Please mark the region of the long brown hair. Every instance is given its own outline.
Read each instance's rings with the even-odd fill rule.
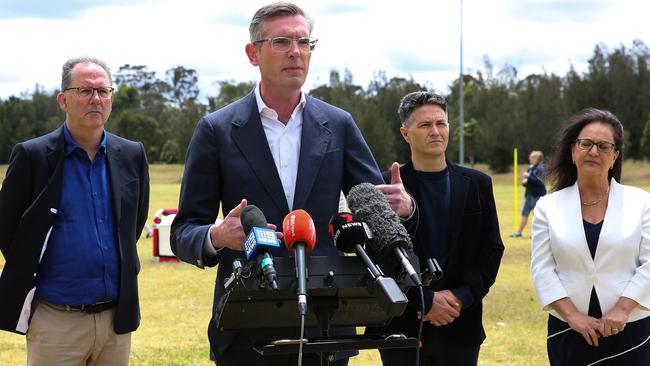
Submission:
[[[572,185],[577,181],[577,170],[572,161],[571,149],[581,130],[590,123],[598,122],[612,126],[615,147],[615,150],[619,152],[619,155],[615,162],[613,167],[608,173],[608,179],[614,178],[620,182],[622,170],[623,152],[623,126],[617,117],[609,111],[592,108],[585,108],[570,118],[562,131],[557,135],[555,148],[549,163],[546,176],[551,183],[553,191],[557,191]]]

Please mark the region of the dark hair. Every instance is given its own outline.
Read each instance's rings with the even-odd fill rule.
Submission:
[[[251,43],[260,40],[264,38],[264,28],[263,26],[265,21],[274,18],[284,16],[292,16],[299,15],[304,17],[308,23],[310,35],[312,31],[314,22],[301,8],[294,4],[286,2],[277,2],[265,6],[257,10],[252,19],[249,28],[250,39]]]
[[[552,185],[552,190],[557,191],[572,185],[577,181],[577,170],[572,160],[572,147],[583,128],[591,123],[602,123],[612,127],[615,147],[615,151],[619,151],[619,155],[614,164],[613,168],[609,170],[608,175],[609,179],[613,178],[619,181],[622,173],[623,149],[623,140],[624,136],[623,127],[618,118],[610,111],[593,108],[585,108],[570,118],[562,131],[557,135],[555,147],[545,176]]]
[[[416,91],[418,92],[413,92],[406,95],[401,99],[398,109],[398,114],[402,125],[405,126],[410,118],[413,111],[417,108],[426,105],[436,105],[441,107],[446,114],[446,101],[444,97],[429,91]]]
[[[61,91],[69,88],[72,82],[72,70],[75,65],[82,63],[90,63],[95,64],[103,68],[108,76],[109,83],[112,87],[113,82],[110,70],[106,62],[95,57],[89,56],[80,56],[69,59],[65,62],[62,68],[62,72]]]

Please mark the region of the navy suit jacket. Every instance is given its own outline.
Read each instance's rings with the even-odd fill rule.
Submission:
[[[224,281],[231,273],[233,258],[243,257],[243,252],[224,249],[212,258],[205,255],[203,250],[204,242],[210,226],[216,221],[220,206],[224,216],[244,199],[260,208],[269,222],[281,228],[284,217],[290,212],[281,182],[262,125],[254,91],[243,98],[203,118],[199,121],[188,149],[180,197],[179,210],[171,227],[171,243],[173,251],[181,260],[199,267],[219,265],[214,295],[213,316],[209,329],[211,349],[217,356],[225,351],[237,332],[217,330],[214,322],[216,306],[225,292]],[[317,234],[317,243],[311,255],[321,256],[342,255],[334,246],[328,231],[328,221],[338,210],[340,191],[347,193],[352,186],[364,182],[382,184],[382,177],[367,145],[349,113],[307,95],[303,115],[302,136],[293,209],[305,209],[313,218]],[[287,249],[282,245],[273,256],[289,256]]]
[[[431,309],[434,291],[462,287],[469,287],[474,299],[473,304],[464,304],[460,316],[448,325],[436,327],[425,321],[423,329],[423,343],[426,348],[427,335],[433,332],[439,332],[443,338],[460,345],[479,346],[486,337],[482,324],[482,302],[496,278],[504,248],[500,235],[497,214],[490,177],[479,171],[459,166],[447,161],[450,176],[451,202],[449,224],[449,252],[443,278],[424,289],[425,313]],[[394,318],[390,325],[384,328],[372,328],[369,332],[401,332],[407,335],[416,337],[419,321],[415,312],[420,310],[420,296],[416,288],[411,288],[408,293],[409,305],[401,317]],[[437,225],[434,223],[422,222],[419,217],[419,209],[416,208],[417,229],[413,241],[415,254],[419,257],[421,268],[425,268],[425,261],[432,256],[432,247],[435,243],[426,242],[417,233],[428,225]],[[406,189],[416,201],[419,206],[428,204],[422,201],[412,161],[400,167],[400,175]],[[390,172],[384,172],[385,181],[390,181]]]
[[[0,249],[6,261],[0,280],[0,329],[23,334],[27,331],[42,249],[46,246],[50,231],[55,223],[61,195],[64,149],[63,125],[53,132],[16,145],[13,149],[7,173],[0,192]],[[113,212],[117,230],[117,242],[120,254],[120,288],[113,329],[119,334],[134,331],[138,327],[140,319],[137,282],[137,275],[140,269],[136,243],[146,222],[149,200],[149,183],[148,166],[143,145],[106,132],[108,169],[113,198]]]

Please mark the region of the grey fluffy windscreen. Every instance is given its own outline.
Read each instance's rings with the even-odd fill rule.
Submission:
[[[347,197],[348,205],[353,212],[357,221],[366,222],[372,231],[375,238],[368,246],[378,253],[387,254],[391,252],[394,246],[402,246],[410,249],[412,246],[408,233],[401,223],[399,218],[395,212],[391,209],[383,193],[378,190],[373,184],[367,183],[361,183],[351,189]]]

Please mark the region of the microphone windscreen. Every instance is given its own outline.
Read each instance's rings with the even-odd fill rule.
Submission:
[[[300,242],[306,244],[306,252],[309,253],[314,248],[316,240],[316,232],[314,223],[310,215],[305,211],[301,209],[290,211],[290,213],[283,219],[283,232],[285,244],[290,252],[293,253],[293,245]]]
[[[410,249],[412,246],[408,233],[400,221],[396,213],[391,209],[385,196],[373,184],[367,183],[361,183],[351,189],[347,197],[348,205],[353,212],[355,218],[359,221],[365,222],[370,227],[375,239],[368,242],[368,246],[375,252],[385,255],[390,255],[394,246],[401,246]]]
[[[263,228],[267,228],[267,222],[265,216],[261,210],[257,206],[253,205],[247,205],[242,211],[240,218],[243,229],[245,234],[248,235],[253,227]]]
[[[355,246],[358,244],[362,246],[370,239],[371,235],[368,231],[367,226],[362,222],[357,221],[351,213],[345,212],[341,212],[332,216],[329,222],[329,232],[333,239],[334,245],[341,251],[347,253],[355,253]]]

